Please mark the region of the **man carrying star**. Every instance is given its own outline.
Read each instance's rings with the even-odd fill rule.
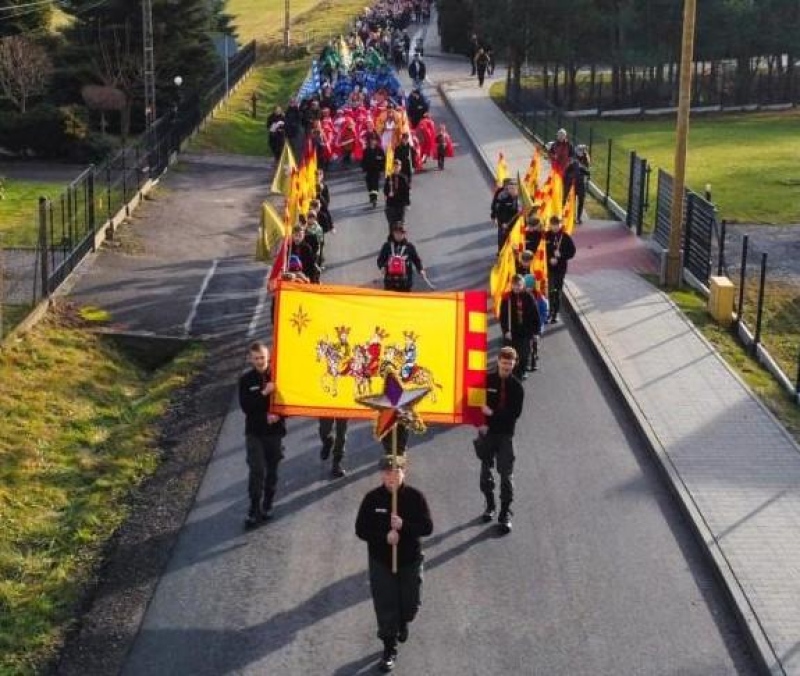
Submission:
[[[429,536],[433,531],[433,524],[426,498],[421,491],[406,484],[405,479],[407,466],[405,457],[385,456],[380,459],[381,485],[368,493],[364,498],[359,509],[355,526],[356,535],[368,543],[369,578],[378,627],[378,636],[384,647],[380,667],[383,672],[392,672],[397,658],[397,645],[408,640],[408,624],[414,620],[421,605],[421,592],[423,569],[423,555],[420,542],[420,537]],[[397,572],[392,571],[392,550],[397,547]],[[392,511],[393,493],[396,493],[396,511]]]

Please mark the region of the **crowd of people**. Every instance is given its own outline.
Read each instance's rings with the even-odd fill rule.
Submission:
[[[336,232],[326,170],[336,167],[358,167],[364,174],[367,208],[375,208],[382,193],[388,232],[375,261],[386,291],[409,292],[414,288],[415,273],[432,289],[419,251],[409,238],[406,218],[416,177],[433,160],[441,171],[454,146],[445,125],[435,125],[423,89],[426,77],[422,45],[413,48],[407,30],[411,22],[426,23],[430,17],[430,0],[380,0],[359,17],[351,34],[322,50],[310,81],[284,110],[276,107],[267,123],[270,148],[277,160],[288,142],[300,157],[312,147],[319,167],[314,196],[292,226],[280,278],[314,284],[321,283],[325,269],[325,238]],[[569,260],[576,254],[574,244],[555,215],[546,231],[533,210],[525,214],[525,244],[517,254],[517,274],[499,306],[499,321],[503,338],[494,369],[488,375],[482,424],[473,444],[480,463],[479,487],[485,499],[484,522],[497,520],[502,533],[511,533],[515,425],[523,410],[525,391],[522,383],[537,366],[540,340],[545,324],[558,322],[561,289]],[[380,459],[381,485],[366,495],[357,514],[355,533],[368,544],[370,582],[380,638],[384,646],[380,667],[387,672],[395,666],[398,644],[408,639],[408,626],[419,610],[422,573],[420,538],[430,534],[434,526],[424,494],[406,484],[408,429],[400,422],[394,444],[384,437],[384,456]],[[250,368],[239,381],[239,402],[244,413],[250,502],[246,525],[252,528],[270,519],[287,425],[282,417],[268,413],[275,388],[270,367],[269,346],[258,341],[249,347]],[[343,477],[348,421],[340,417],[319,419],[320,460],[331,461],[331,475]],[[511,226],[522,211],[517,186],[512,179],[494,193],[490,216],[497,229],[498,252],[504,247]],[[472,63],[481,85],[493,66],[490,49],[476,42]],[[531,261],[544,237],[548,262],[547,289],[532,275]],[[550,154],[555,166],[564,156],[564,173],[580,153],[554,145]],[[406,68],[414,87],[407,97],[393,68]],[[495,493],[496,482],[499,486],[499,511]],[[396,52],[402,44],[402,59]]]

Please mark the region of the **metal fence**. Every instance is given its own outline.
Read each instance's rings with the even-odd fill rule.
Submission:
[[[755,250],[746,235],[741,241],[741,251],[735,250],[737,242],[728,237],[725,221],[721,221],[710,198],[687,189],[684,204],[684,230],[682,238],[683,268],[707,288],[712,274],[729,276],[737,288],[736,305],[737,327],[739,335],[750,351],[764,361],[787,389],[791,388],[800,396],[800,289],[784,276],[770,271],[767,252]],[[652,231],[652,239],[665,249],[669,246],[673,189],[673,177],[659,168],[655,187],[650,184],[651,170],[646,159],[597,132],[590,123],[571,116],[522,90],[507,98],[506,103],[510,113],[529,134],[542,143],[555,139],[557,129],[566,128],[573,143],[587,145],[592,160],[591,193],[640,235]],[[652,188],[655,192],[656,209],[650,209]]]
[[[228,69],[215,74],[204,94],[182,101],[159,119],[133,143],[125,147],[101,164],[89,166],[54,199],[43,198],[30,206],[37,242],[28,246],[5,247],[0,255],[0,338],[33,307],[56,290],[87,254],[94,249],[97,232],[117,214],[127,206],[148,179],[159,176],[168,167],[170,160],[185,141],[224,98],[231,87],[235,86],[256,60],[256,42],[251,42],[229,60]]]

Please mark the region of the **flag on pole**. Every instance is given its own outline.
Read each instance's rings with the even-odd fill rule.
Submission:
[[[509,176],[508,166],[505,159],[504,155],[501,151],[498,157],[498,161],[496,167],[495,179],[497,188],[502,187],[504,180]]]
[[[283,221],[272,205],[265,201],[262,205],[256,253],[256,259],[265,262],[270,262],[273,258],[272,252],[281,240],[286,238],[286,228]]]
[[[426,421],[450,424],[481,424],[480,406],[485,400],[487,303],[486,292],[395,293],[347,286],[311,285],[280,281],[277,287],[273,365],[273,375],[276,386],[271,413],[319,417],[372,418],[374,413],[358,399],[381,393],[385,374],[391,369],[399,375],[402,386],[408,388],[430,388],[430,392],[416,409]]]
[[[520,202],[524,213],[526,217],[535,206],[535,204],[532,198],[528,187],[525,182],[519,179],[519,172],[517,178],[519,189]]]
[[[291,186],[287,197],[286,220],[286,224],[289,231],[298,221],[299,215],[301,212],[302,188],[300,180],[299,172],[297,168],[293,168],[291,172]]]
[[[513,276],[516,274],[516,258],[514,248],[508,240],[501,250],[496,262],[491,271],[490,276],[490,292],[493,303],[493,309],[495,316],[499,316],[501,303],[503,296],[510,288]]]
[[[271,187],[271,193],[279,193],[288,196],[291,184],[291,175],[297,164],[291,149],[291,144],[287,141],[283,146]]]
[[[288,268],[288,252],[290,248],[291,235],[288,235],[282,239],[281,244],[277,252],[268,276],[267,287],[270,291],[274,291],[277,287],[282,275]]]
[[[574,230],[576,217],[576,201],[575,186],[573,185],[569,190],[563,212],[563,226],[564,230],[567,234],[572,235]]]
[[[385,155],[385,170],[384,172],[387,176],[393,173],[394,157],[394,150],[393,145],[389,144],[386,150]]]
[[[548,275],[548,271],[546,247],[546,237],[542,234],[531,264],[530,271],[536,281],[538,290],[547,298]]]
[[[524,183],[528,190],[529,194],[535,195],[538,189],[541,162],[540,153],[538,147],[535,147],[532,156],[528,169],[523,180]]]
[[[298,98],[302,100],[310,98],[321,90],[321,79],[319,62],[317,60],[313,60],[309,73],[302,85],[298,93]]]
[[[558,171],[553,171],[551,174],[552,179],[551,186],[551,202],[551,215],[562,217],[564,204],[564,191],[563,177]]]

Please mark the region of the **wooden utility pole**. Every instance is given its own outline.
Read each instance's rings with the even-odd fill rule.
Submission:
[[[683,230],[683,220],[685,189],[685,172],[691,99],[693,49],[695,32],[696,0],[684,0],[684,10],[678,110],[677,115],[674,175],[669,244],[666,265],[666,287],[671,288],[679,288],[682,276],[682,267],[681,246]]]

